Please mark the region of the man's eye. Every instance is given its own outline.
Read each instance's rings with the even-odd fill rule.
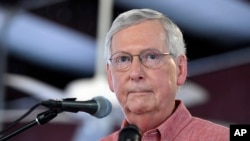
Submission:
[[[146,57],[146,59],[150,59],[153,60],[158,59],[158,55],[156,54],[150,53],[152,54],[147,54]]]
[[[117,58],[116,61],[119,62],[125,62],[130,61],[130,58],[127,56],[121,56]]]

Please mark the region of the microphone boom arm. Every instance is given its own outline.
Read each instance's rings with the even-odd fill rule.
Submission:
[[[37,115],[36,119],[28,123],[22,127],[0,138],[0,141],[5,141],[18,134],[38,124],[39,125],[43,125],[47,123],[51,120],[55,118],[59,112],[59,111],[55,109],[51,109],[49,110],[48,110]]]

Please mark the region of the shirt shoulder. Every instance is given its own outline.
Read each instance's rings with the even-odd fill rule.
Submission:
[[[179,135],[180,137],[185,136],[186,140],[188,137],[190,140],[194,140],[198,139],[200,140],[205,139],[203,140],[221,141],[228,141],[230,136],[229,128],[225,126],[219,124],[206,120],[194,117],[190,120],[190,121],[182,130]]]
[[[221,132],[225,132],[229,131],[229,128],[220,124],[213,122],[203,119],[195,117],[193,117],[189,124],[189,126],[193,126],[198,128],[195,129],[197,129],[201,128],[202,130],[209,131],[207,130]]]

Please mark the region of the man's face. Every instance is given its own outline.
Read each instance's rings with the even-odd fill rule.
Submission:
[[[149,68],[143,65],[140,61],[138,56],[134,56],[131,64],[128,69],[124,70],[118,70],[108,63],[107,68],[107,72],[108,80],[111,91],[115,92],[117,96],[119,102],[123,109],[128,120],[132,122],[135,115],[141,115],[150,113],[152,115],[160,115],[162,114],[168,116],[170,115],[174,107],[174,101],[177,89],[178,86],[184,83],[186,75],[184,71],[186,71],[186,58],[185,60],[184,68],[179,65],[181,61],[175,60],[169,55],[164,55],[161,61],[161,65],[155,68]],[[168,53],[167,38],[164,29],[159,21],[155,20],[149,20],[129,27],[122,30],[116,33],[113,38],[111,44],[111,50],[112,54],[119,52],[125,52],[133,55],[137,55],[146,50],[151,49],[155,49],[163,53]]]

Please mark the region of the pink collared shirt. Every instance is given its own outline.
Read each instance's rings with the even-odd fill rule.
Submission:
[[[186,108],[183,103],[183,102],[177,100],[176,103],[177,107],[174,113],[163,123],[155,129],[150,130],[144,133],[142,137],[142,141],[229,141],[229,128],[223,126],[212,122],[195,117],[192,117],[190,113]],[[118,141],[118,137],[119,131],[117,131],[112,134],[106,137],[101,139],[100,141]],[[122,128],[126,126],[128,124],[125,119],[122,125]]]

